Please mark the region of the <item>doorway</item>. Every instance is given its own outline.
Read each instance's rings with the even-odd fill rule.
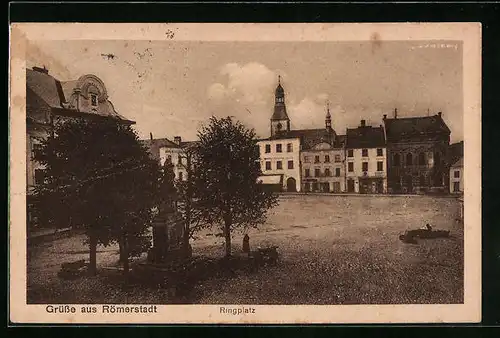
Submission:
[[[290,192],[296,192],[296,180],[293,178],[291,177],[287,179],[287,191]]]

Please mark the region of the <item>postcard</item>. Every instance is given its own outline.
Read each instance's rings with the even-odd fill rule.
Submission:
[[[9,307],[11,323],[93,324],[148,324],[447,323],[472,323],[481,321],[481,24],[473,23],[304,23],[268,24],[230,23],[12,23],[10,27],[9,194]]]

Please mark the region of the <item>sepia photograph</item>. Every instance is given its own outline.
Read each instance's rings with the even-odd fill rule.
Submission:
[[[480,319],[480,202],[480,25],[464,24],[334,24],[132,24],[19,24],[11,28],[11,204],[10,235],[11,303],[14,291],[20,296],[11,307],[22,321],[128,322],[345,322],[340,312],[360,314],[353,322],[472,321]]]

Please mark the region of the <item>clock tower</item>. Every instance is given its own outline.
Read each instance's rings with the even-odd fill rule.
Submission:
[[[281,78],[279,75],[278,80],[278,85],[275,91],[275,103],[274,110],[273,114],[271,118],[271,137],[274,137],[285,134],[290,131],[290,120],[287,114],[286,110],[284,89],[281,85]]]

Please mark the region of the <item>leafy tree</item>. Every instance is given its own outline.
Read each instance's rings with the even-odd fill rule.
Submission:
[[[189,242],[195,232],[205,227],[210,225],[205,222],[201,215],[201,210],[197,199],[196,174],[197,161],[196,150],[196,143],[194,143],[184,148],[182,155],[183,161],[180,161],[180,165],[186,170],[186,180],[180,180],[176,181],[178,209],[184,221],[183,238],[182,238],[184,254],[187,256],[191,256],[191,247]]]
[[[70,223],[75,227],[85,229],[90,250],[90,272],[96,274],[96,251],[98,243],[106,246],[113,242],[119,242],[121,248],[125,273],[129,270],[128,257],[142,253],[149,244],[147,230],[153,218],[152,210],[157,205],[159,198],[158,190],[159,168],[157,162],[151,159],[146,150],[140,143],[136,134],[130,126],[111,120],[70,119],[59,123],[55,126],[53,135],[46,139],[35,153],[35,159],[45,167],[45,182],[37,187],[35,191],[37,212],[41,221],[63,227]]]
[[[257,179],[261,174],[255,132],[247,128],[238,121],[234,122],[231,117],[223,118],[212,117],[208,125],[204,126],[198,133],[199,141],[194,148],[196,155],[195,182],[197,207],[200,212],[199,217],[208,224],[221,226],[225,237],[225,257],[231,256],[231,231],[236,228],[243,227],[255,227],[263,223],[266,219],[268,210],[277,204],[277,196],[263,188],[262,183],[257,183]]]

